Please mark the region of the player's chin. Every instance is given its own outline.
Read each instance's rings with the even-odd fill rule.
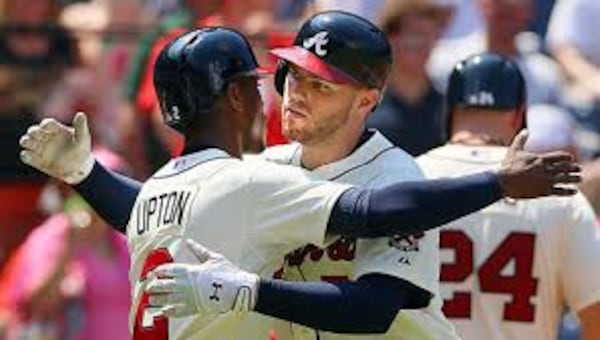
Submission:
[[[305,139],[305,133],[304,133],[302,128],[294,124],[283,124],[282,128],[282,132],[283,134],[287,139],[301,143],[303,143]]]

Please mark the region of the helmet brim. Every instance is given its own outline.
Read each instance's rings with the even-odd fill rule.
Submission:
[[[360,83],[344,72],[334,66],[329,64],[308,50],[300,46],[291,46],[291,47],[271,49],[270,53],[281,59],[296,65],[310,73],[329,82],[337,84],[356,84]]]
[[[274,73],[273,70],[271,70],[260,66],[250,71],[237,74],[235,77],[255,77],[262,78],[270,75]]]

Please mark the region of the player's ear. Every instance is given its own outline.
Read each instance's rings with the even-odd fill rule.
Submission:
[[[376,89],[364,89],[360,95],[358,101],[358,110],[366,116],[377,106],[379,100],[380,94],[380,90]]]
[[[239,82],[234,81],[229,84],[226,94],[228,102],[232,109],[237,112],[241,112],[244,108],[244,104],[242,92],[242,88]]]
[[[523,122],[526,118],[526,105],[522,105],[516,109],[514,115],[513,113],[512,127],[518,132],[523,126]]]

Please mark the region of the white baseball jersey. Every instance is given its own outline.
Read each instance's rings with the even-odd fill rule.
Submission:
[[[440,238],[441,256],[441,291],[445,300],[444,312],[454,324],[462,339],[556,339],[557,328],[564,306],[576,312],[600,300],[600,234],[593,211],[584,197],[579,194],[568,198],[553,197],[531,200],[505,200],[492,205],[483,210],[453,222],[443,227]],[[455,145],[447,145],[431,151],[417,159],[427,178],[454,177],[497,168],[508,149],[501,147],[478,147]]]
[[[249,313],[241,318],[229,313],[214,318],[203,315],[171,319],[155,318],[156,311],[147,307],[147,297],[144,293],[147,272],[162,263],[170,262],[185,263],[197,263],[182,240],[190,238],[223,255],[244,270],[268,277],[281,265],[285,254],[302,245],[309,243],[321,244],[324,240],[327,222],[332,208],[341,193],[350,186],[314,180],[311,174],[298,168],[282,166],[262,161],[243,161],[231,157],[221,150],[210,149],[171,160],[144,184],[137,198],[128,226],[127,232],[132,261],[130,279],[133,289],[133,307],[129,317],[134,329],[134,339],[267,339],[271,319],[256,313]]]
[[[381,273],[401,278],[434,294],[437,298],[426,308],[418,310],[400,312],[390,329],[385,335],[354,336],[319,331],[319,335],[321,340],[344,339],[454,339],[456,336],[451,323],[446,320],[441,311],[441,300],[439,296],[439,265],[438,230],[431,230],[419,236],[357,240],[344,238],[331,239],[326,249],[314,244],[305,245],[287,256],[283,276],[286,280],[297,281],[346,281],[370,273]],[[377,131],[373,136],[349,156],[342,160],[324,165],[312,171],[314,175],[327,180],[373,188],[381,187],[402,181],[423,179],[423,177],[414,159],[403,151],[395,147]],[[262,156],[269,160],[291,165],[300,166],[302,149],[300,144],[291,144],[267,149]],[[315,339],[318,332],[309,328],[292,324],[294,339]]]

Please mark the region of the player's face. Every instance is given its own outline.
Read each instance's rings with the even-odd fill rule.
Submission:
[[[345,133],[347,131],[363,128],[365,117],[357,114],[356,105],[357,99],[361,97],[361,89],[354,85],[336,84],[326,81],[292,64],[286,77],[282,107],[282,132],[289,139],[308,145],[320,143],[336,135]]]

